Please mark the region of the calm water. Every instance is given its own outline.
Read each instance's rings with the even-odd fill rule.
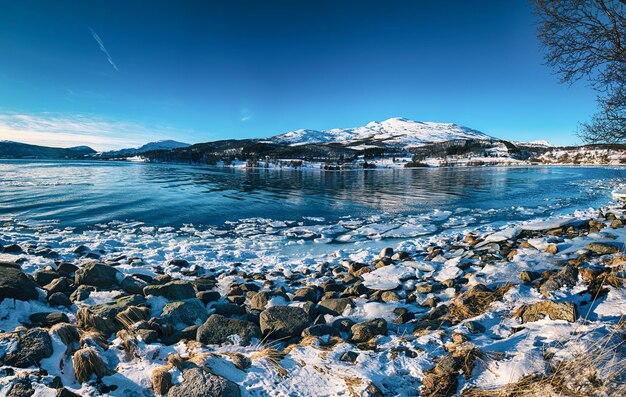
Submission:
[[[260,217],[282,220],[297,220],[306,217],[323,217],[330,221],[346,215],[357,217],[383,215],[432,213],[436,209],[456,211],[460,208],[499,210],[499,218],[520,217],[520,210],[513,215],[502,209],[513,208],[530,209],[528,216],[583,208],[608,202],[612,186],[622,178],[620,168],[543,167],[392,170],[336,172],[277,170],[246,170],[117,162],[35,161],[0,160],[0,218],[15,218],[21,220],[58,220],[64,226],[84,226],[114,220],[133,220],[161,226],[179,226],[186,223],[201,225],[216,225],[245,218]]]

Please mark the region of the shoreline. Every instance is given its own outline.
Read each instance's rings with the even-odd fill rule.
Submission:
[[[611,353],[624,355],[615,339],[624,332],[622,319],[626,311],[623,246],[626,241],[626,209],[618,203],[604,209],[586,210],[563,216],[490,226],[463,227],[440,235],[399,239],[379,253],[372,243],[339,248],[333,253],[299,257],[276,254],[262,241],[244,248],[245,235],[222,248],[206,242],[204,232],[189,228],[189,243],[167,243],[180,233],[173,229],[143,231],[141,226],[125,225],[77,234],[68,230],[13,231],[3,228],[2,278],[8,269],[24,287],[17,290],[2,288],[3,300],[0,307],[0,347],[1,372],[0,389],[22,382],[41,392],[54,393],[57,385],[83,395],[137,393],[151,395],[153,387],[174,390],[190,386],[198,375],[225,387],[237,396],[247,389],[259,394],[338,395],[352,392],[362,395],[497,395],[503,387],[522,386],[532,373],[537,384],[553,388],[585,387],[589,374],[572,365],[599,340],[617,348]],[[622,393],[626,375],[620,367],[615,379],[602,379],[602,372],[615,364],[600,357],[602,368],[596,368],[594,389],[611,396]],[[17,335],[50,347],[32,356],[39,363],[34,367],[15,358]],[[559,385],[547,384],[546,376],[558,362],[570,363],[571,379]],[[86,355],[100,370],[77,382],[75,365]],[[188,248],[207,252],[207,263],[197,264],[180,258]],[[153,256],[145,249],[158,243],[163,253]],[[30,290],[29,302],[11,299]],[[67,340],[59,328],[75,335]]]

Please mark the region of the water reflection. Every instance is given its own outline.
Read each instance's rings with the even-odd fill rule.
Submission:
[[[331,220],[345,215],[360,216],[385,213],[394,214],[430,212],[435,209],[478,208],[504,208],[508,206],[538,207],[548,201],[567,199],[569,205],[588,205],[606,192],[597,193],[576,185],[579,181],[613,178],[617,176],[616,170],[608,168],[545,167],[388,170],[376,170],[344,172],[327,172],[296,170],[230,169],[170,165],[75,161],[16,161],[2,160],[0,164],[0,215],[32,219],[60,219],[64,224],[79,225],[114,220],[139,220],[156,225],[205,224],[220,224],[224,221],[250,217],[264,217],[278,219],[298,219],[305,216],[325,217]]]

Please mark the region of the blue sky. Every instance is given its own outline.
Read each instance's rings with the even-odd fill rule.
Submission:
[[[596,108],[594,92],[583,82],[572,86],[562,85],[543,62],[541,49],[535,35],[536,23],[527,0],[491,1],[369,1],[301,1],[297,0],[159,1],[56,1],[3,1],[0,24],[0,138],[56,146],[88,145],[100,149],[134,146],[157,139],[176,139],[191,143],[234,138],[265,137],[301,128],[320,129],[352,127],[397,116],[423,121],[455,122],[508,140],[548,140],[558,145],[580,142],[574,134],[579,122],[588,120]]]

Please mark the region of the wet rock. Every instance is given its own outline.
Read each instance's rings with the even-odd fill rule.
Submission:
[[[318,311],[323,314],[329,314],[335,316],[342,315],[347,307],[354,307],[354,304],[351,298],[336,298],[326,299],[319,302],[318,307]]]
[[[201,325],[208,317],[208,313],[202,301],[196,298],[174,302],[166,304],[163,309],[161,317],[162,321],[171,325],[173,329],[177,331],[185,328],[191,325]]]
[[[39,365],[39,361],[52,355],[53,351],[52,341],[47,331],[40,328],[34,328],[19,334],[17,340],[18,344],[16,350],[6,354],[4,361],[4,365],[14,366],[20,368],[26,368],[35,365]]]
[[[44,327],[48,328],[58,323],[69,323],[69,318],[65,313],[59,312],[44,312],[42,313],[34,313],[29,316],[29,320],[33,326],[37,326]]]
[[[352,335],[351,341],[358,343],[368,341],[376,336],[383,335],[387,334],[387,323],[385,319],[380,318],[375,319],[356,324],[351,327]]]
[[[173,301],[195,298],[195,291],[192,284],[190,282],[182,281],[173,281],[160,285],[150,285],[143,288],[144,295],[162,296]]]
[[[517,310],[514,316],[522,319],[522,323],[534,322],[542,319],[548,317],[552,320],[564,320],[570,322],[575,322],[577,317],[577,308],[575,304],[571,302],[555,302],[547,300],[528,305],[524,305]]]
[[[217,314],[213,314],[198,328],[196,338],[199,342],[207,344],[222,344],[228,342],[230,337],[234,335],[239,337],[242,345],[248,345],[253,338],[261,339],[261,331],[259,327],[253,323],[248,321],[228,318]]]
[[[586,249],[598,255],[615,254],[619,252],[619,248],[616,244],[601,242],[594,242],[585,246],[585,250]]]
[[[39,294],[37,290],[37,284],[18,268],[4,264],[0,264],[0,303],[6,298],[26,301],[29,300],[35,300],[39,298]]]
[[[118,285],[118,277],[121,277],[121,273],[113,267],[99,263],[88,263],[75,272],[75,281],[76,285],[88,285],[109,288]]]
[[[578,274],[577,269],[569,265],[566,265],[556,273],[549,279],[544,282],[540,287],[540,292],[545,296],[549,296],[552,291],[556,291],[565,286],[570,288],[576,285]]]
[[[262,312],[260,316],[260,328],[264,335],[270,336],[274,339],[288,338],[301,335],[302,331],[308,326],[309,321],[309,317],[305,311],[301,308],[297,307],[279,306],[275,306],[267,309]]]
[[[167,395],[169,397],[206,397],[210,396],[221,397],[240,397],[241,393],[237,384],[217,375],[212,374],[200,368],[190,368],[183,371],[183,376],[184,380],[180,383],[172,386]]]

